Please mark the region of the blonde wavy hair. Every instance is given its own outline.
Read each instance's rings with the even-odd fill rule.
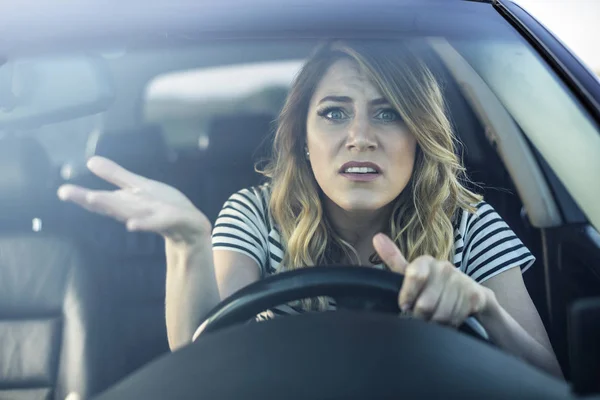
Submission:
[[[439,259],[452,260],[454,239],[453,220],[462,208],[474,212],[474,205],[482,199],[463,185],[468,179],[455,149],[458,143],[447,115],[441,89],[435,77],[420,56],[422,50],[412,43],[389,42],[330,42],[318,48],[305,64],[295,79],[280,115],[274,141],[272,158],[262,173],[271,179],[270,211],[281,236],[285,251],[281,266],[287,270],[326,264],[361,264],[357,251],[334,231],[323,209],[323,193],[315,179],[309,163],[305,157],[306,127],[309,103],[321,79],[332,64],[341,59],[351,59],[368,76],[401,117],[417,140],[417,152],[412,176],[407,186],[394,201],[388,233],[409,261],[421,255],[430,255]],[[372,256],[372,262],[380,261],[377,256]]]

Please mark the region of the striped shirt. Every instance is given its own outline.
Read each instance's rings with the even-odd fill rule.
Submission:
[[[535,258],[503,220],[489,204],[480,202],[474,214],[464,210],[454,225],[454,265],[477,282],[481,283],[511,268],[520,267],[523,273],[534,263]],[[246,254],[258,263],[262,277],[280,272],[284,251],[279,232],[268,210],[270,191],[269,184],[243,189],[231,195],[222,208],[213,229],[212,238],[213,249],[225,249]],[[279,306],[257,316],[259,320],[270,318],[277,314],[295,314],[303,310],[291,304]],[[385,268],[382,264],[374,267]],[[329,307],[335,308],[332,302]]]

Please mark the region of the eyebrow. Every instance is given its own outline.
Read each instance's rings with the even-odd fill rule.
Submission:
[[[351,103],[353,102],[352,98],[351,98],[347,96],[326,96],[320,100],[318,104],[328,101],[344,103]],[[376,105],[389,104],[388,100],[384,98],[378,98],[368,102],[372,105]]]

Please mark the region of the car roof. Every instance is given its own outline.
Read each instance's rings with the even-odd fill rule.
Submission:
[[[389,37],[393,35],[416,35],[454,32],[466,35],[493,33],[490,24],[505,22],[495,11],[491,0],[330,0],[326,2],[319,0],[286,0],[284,7],[279,0],[255,0],[185,1],[154,0],[150,2],[126,1],[109,4],[105,1],[95,0],[57,4],[46,0],[27,4],[27,0],[11,6],[4,5],[0,17],[0,55],[28,52],[52,51],[57,48],[88,48],[92,44],[99,47],[121,45],[151,46],[216,38],[312,38],[328,36],[345,37]]]

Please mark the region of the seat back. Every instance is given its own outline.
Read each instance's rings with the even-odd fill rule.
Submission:
[[[96,393],[105,389],[161,354],[169,351],[164,314],[166,263],[164,249],[164,240],[157,234],[142,232],[128,232],[123,224],[106,217],[91,213],[75,205],[67,205],[64,216],[68,231],[81,253],[87,268],[86,274],[94,283],[95,296],[98,300],[93,316],[94,331],[89,333],[90,350],[87,357],[93,366],[94,379],[89,392]],[[92,139],[90,155],[97,155],[107,157],[135,173],[154,179],[167,181],[170,169],[165,144],[158,129],[142,127],[133,131],[105,132]],[[94,189],[111,190],[116,188],[90,173],[78,175],[71,183]]]
[[[209,141],[208,146],[202,155],[200,177],[205,197],[200,205],[201,209],[210,220],[214,222],[223,205],[229,196],[240,189],[262,183],[266,178],[255,171],[255,163],[266,157],[270,154],[275,117],[268,114],[240,114],[215,117],[209,125],[208,134]]]
[[[168,173],[169,153],[161,129],[155,125],[143,125],[134,129],[118,131],[104,131],[96,132],[90,136],[87,149],[86,159],[92,156],[100,156],[108,158],[127,169],[152,179],[164,179]],[[104,182],[88,173],[78,178],[87,184],[107,186]]]
[[[81,262],[77,250],[60,232],[56,216],[60,205],[55,195],[56,180],[50,162],[41,145],[32,138],[5,137],[0,140],[0,398],[37,399],[64,398],[70,391],[86,395],[89,378],[89,370],[86,364],[86,317],[87,305],[84,298],[91,290],[81,273]]]

